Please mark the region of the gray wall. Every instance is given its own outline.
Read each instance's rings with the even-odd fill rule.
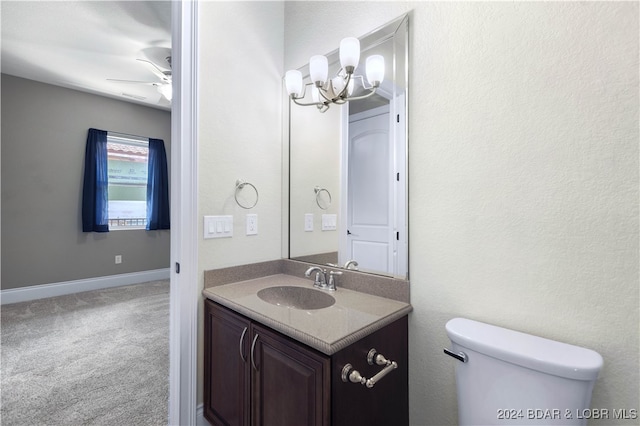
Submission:
[[[170,247],[170,231],[146,231],[142,230],[116,231],[102,234],[81,232],[81,207],[85,144],[88,129],[92,127],[100,129],[163,139],[168,155],[170,151],[170,112],[1,74],[1,120],[2,252],[1,288],[6,289],[158,269],[169,267]],[[123,262],[117,266],[114,261],[114,255],[123,255]]]

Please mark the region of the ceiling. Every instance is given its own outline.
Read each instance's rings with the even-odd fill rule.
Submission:
[[[161,71],[170,71],[170,64],[165,60],[171,53],[171,1],[9,1],[3,0],[0,5],[1,23],[1,69],[2,73],[163,109],[170,109],[170,102],[158,92],[157,87],[151,84],[161,82],[152,65],[139,59],[147,60],[157,65]],[[107,79],[142,81],[150,84],[115,82]]]

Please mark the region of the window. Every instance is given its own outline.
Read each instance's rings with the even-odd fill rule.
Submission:
[[[147,140],[113,134],[109,132],[107,138],[108,186],[108,224],[110,230],[135,229],[145,229],[147,224],[147,191],[149,144]]]
[[[114,133],[92,128],[88,133],[86,146],[82,204],[82,232],[108,232],[113,229],[140,229],[153,230],[170,229],[169,196],[169,182],[166,153],[163,140],[151,138],[147,139]]]

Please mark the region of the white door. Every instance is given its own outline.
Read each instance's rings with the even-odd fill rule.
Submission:
[[[346,223],[347,227],[347,259],[357,259],[359,269],[394,273],[394,229],[392,203],[393,195],[394,153],[390,131],[389,105],[363,112],[350,117],[349,123],[347,156],[348,160],[347,209]]]

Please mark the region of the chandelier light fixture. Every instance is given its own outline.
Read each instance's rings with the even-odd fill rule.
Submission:
[[[329,78],[328,71],[328,60],[326,56],[316,55],[311,57],[309,63],[309,75],[312,82],[304,84],[302,73],[298,70],[288,70],[285,75],[285,86],[291,100],[298,105],[305,106],[316,106],[320,112],[326,112],[331,104],[343,104],[349,101],[363,99],[373,95],[384,79],[385,69],[385,63],[383,55],[373,55],[368,57],[365,63],[366,79],[361,75],[353,75],[358,66],[360,57],[360,41],[353,36],[342,40],[340,44],[339,56],[341,67],[333,78]],[[302,102],[306,94],[307,86],[310,86],[312,102]],[[354,91],[359,93],[361,87],[365,93],[352,96]]]

